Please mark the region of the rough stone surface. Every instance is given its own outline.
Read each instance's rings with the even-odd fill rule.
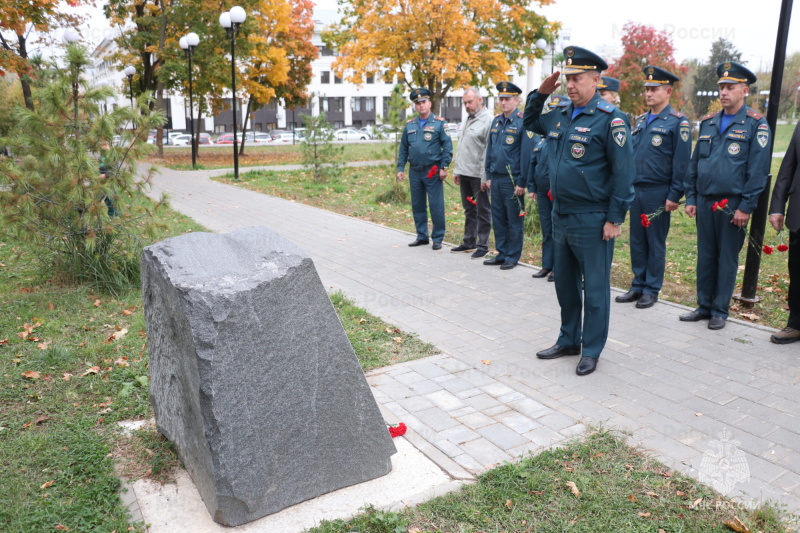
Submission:
[[[142,256],[142,286],[150,354],[151,396],[158,428],[176,447],[213,519],[222,525],[237,526],[325,493],[387,474],[391,469],[391,455],[397,452],[353,351],[309,256],[293,244],[267,228],[250,228],[227,234],[194,233],[168,239],[146,248]]]

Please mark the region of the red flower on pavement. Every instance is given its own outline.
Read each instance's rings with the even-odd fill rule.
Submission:
[[[389,430],[391,437],[393,438],[401,436],[405,434],[407,430],[407,426],[402,422],[395,426],[389,426],[388,430]]]
[[[436,174],[438,172],[439,168],[437,165],[433,165],[435,166],[432,166],[427,175],[428,180],[429,179],[432,179]]]
[[[728,199],[723,199],[719,201],[719,208],[725,208],[728,204]]]
[[[547,192],[547,196],[550,201],[553,201],[553,196],[550,189]]]
[[[768,245],[764,245],[763,248],[763,252],[768,255],[772,254],[774,250],[773,247],[772,247]]]
[[[777,246],[777,251],[780,252],[784,252],[788,251],[789,247],[787,246],[789,245],[781,244]]]
[[[719,202],[715,202],[712,206],[712,211],[716,211],[720,208],[720,204]]]
[[[467,196],[466,198],[467,202],[473,205],[477,205],[477,201],[474,200],[471,196]]]

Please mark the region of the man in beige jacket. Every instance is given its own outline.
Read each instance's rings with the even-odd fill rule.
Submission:
[[[455,156],[454,181],[460,188],[465,217],[464,236],[461,245],[454,248],[450,252],[473,252],[471,258],[476,259],[484,257],[488,252],[488,243],[491,230],[491,206],[484,165],[488,136],[493,116],[491,112],[483,106],[483,101],[478,88],[470,87],[464,93],[462,101],[469,116],[461,127],[457,152]]]

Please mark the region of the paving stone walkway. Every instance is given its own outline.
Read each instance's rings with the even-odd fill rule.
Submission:
[[[169,193],[172,207],[213,231],[224,232],[256,225],[269,226],[311,254],[324,284],[331,290],[341,290],[370,312],[437,346],[442,354],[373,372],[367,377],[384,412],[409,425],[408,440],[456,479],[469,479],[495,465],[541,449],[582,433],[591,424],[630,431],[630,442],[645,447],[671,467],[723,488],[727,461],[746,463],[750,477],[743,481],[732,479],[730,494],[746,501],[769,499],[783,503],[792,513],[800,510],[800,344],[781,346],[769,343],[770,329],[731,320],[723,331],[709,331],[704,323],[681,323],[677,317],[687,308],[664,302],[645,310],[612,302],[610,334],[596,373],[585,377],[575,375],[576,357],[539,361],[534,353],[553,344],[559,331],[559,310],[552,283],[530,278],[537,269],[521,266],[508,272],[486,266],[464,254],[451,254],[448,245],[436,253],[429,247],[407,248],[411,234],[209,180],[210,176],[230,171],[163,171],[154,179],[153,194]],[[461,228],[450,227],[447,238],[458,245]],[[725,449],[742,454],[726,457]]]

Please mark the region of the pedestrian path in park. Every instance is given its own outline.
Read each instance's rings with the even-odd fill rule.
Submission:
[[[272,228],[311,254],[322,281],[329,290],[341,290],[366,310],[438,347],[441,354],[369,373],[368,380],[383,411],[409,427],[406,439],[455,479],[466,479],[527,452],[536,452],[582,433],[590,424],[630,431],[630,442],[648,449],[669,466],[700,479],[724,493],[747,502],[769,499],[785,504],[790,512],[800,512],[800,345],[775,345],[768,341],[771,330],[731,319],[722,331],[708,331],[705,322],[685,323],[677,319],[687,308],[661,301],[649,310],[612,302],[609,340],[594,374],[583,377],[575,375],[576,357],[542,361],[534,353],[555,343],[561,321],[553,283],[530,278],[537,269],[522,266],[505,272],[470,259],[469,254],[452,254],[448,245],[436,253],[428,246],[408,248],[412,234],[209,180],[209,176],[227,171],[163,171],[153,179],[152,195],[169,194],[172,207],[217,233],[258,225]],[[446,239],[458,245],[461,228],[450,226]]]

